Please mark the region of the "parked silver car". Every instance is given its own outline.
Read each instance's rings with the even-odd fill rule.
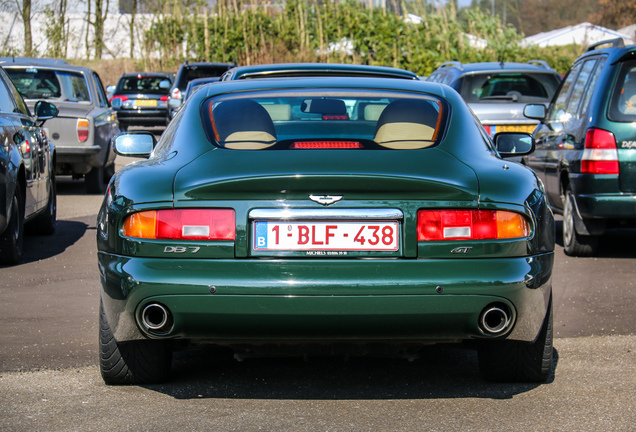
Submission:
[[[522,114],[526,104],[549,104],[561,80],[561,75],[544,61],[533,60],[526,63],[491,62],[464,64],[457,61],[446,62],[433,72],[427,80],[449,85],[459,92],[479,119],[488,133],[492,136],[500,132],[519,132],[532,133],[538,124],[537,120],[527,118]]]
[[[95,71],[89,68],[69,65],[62,61],[47,59],[22,59],[16,58],[1,63],[32,110],[37,100],[45,100],[55,104],[60,114],[46,124],[46,133],[57,149],[56,175],[71,175],[75,178],[85,178],[87,193],[103,193],[106,182],[114,172],[115,153],[112,147],[112,139],[120,131],[115,111],[110,106],[101,80]]]

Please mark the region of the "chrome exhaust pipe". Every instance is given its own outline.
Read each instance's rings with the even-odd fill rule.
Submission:
[[[490,306],[482,311],[479,322],[479,325],[486,334],[493,335],[497,335],[502,333],[508,329],[511,319],[510,314],[504,308],[496,306]]]
[[[149,330],[163,332],[168,331],[172,325],[172,319],[171,314],[167,308],[158,303],[151,303],[144,307],[141,316],[143,325],[147,327]]]

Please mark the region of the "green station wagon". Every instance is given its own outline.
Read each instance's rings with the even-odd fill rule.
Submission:
[[[597,43],[575,61],[557,92],[547,112],[542,106],[528,105],[525,114],[541,120],[535,131],[536,152],[526,157],[526,164],[535,170],[544,183],[549,200],[554,210],[563,214],[563,241],[565,254],[577,256],[587,256],[595,254],[600,236],[609,228],[636,227],[636,129],[636,45],[624,46],[622,39]]]
[[[98,259],[102,286],[100,310],[100,368],[107,384],[159,382],[169,377],[172,351],[187,342],[221,344],[237,351],[274,349],[282,352],[325,347],[329,353],[346,346],[346,352],[389,348],[407,355],[429,344],[455,343],[478,349],[481,373],[487,380],[544,381],[550,376],[552,361],[551,279],[554,244],[554,220],[540,182],[530,169],[501,157],[526,155],[535,148],[532,136],[522,133],[503,133],[491,140],[458,93],[446,86],[414,80],[338,77],[240,80],[207,85],[192,95],[158,142],[152,133],[130,132],[116,137],[118,154],[149,158],[123,168],[112,178],[97,220]]]

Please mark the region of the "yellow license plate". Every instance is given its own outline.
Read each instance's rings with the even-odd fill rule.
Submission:
[[[157,101],[153,99],[154,100],[136,100],[135,102],[135,106],[140,107],[153,107],[157,105]]]
[[[519,132],[532,133],[537,125],[497,125],[496,128],[497,132]]]

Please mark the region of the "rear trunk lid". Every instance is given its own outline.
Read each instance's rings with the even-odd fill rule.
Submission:
[[[375,201],[378,207],[390,207],[392,201],[403,200],[451,201],[478,202],[479,192],[477,179],[473,170],[453,157],[435,147],[424,151],[409,151],[409,158],[405,158],[403,151],[365,150],[315,150],[249,151],[215,149],[203,155],[179,171],[175,179],[175,201],[224,200],[307,200],[309,195],[337,194],[343,196],[343,203],[350,200]]]

